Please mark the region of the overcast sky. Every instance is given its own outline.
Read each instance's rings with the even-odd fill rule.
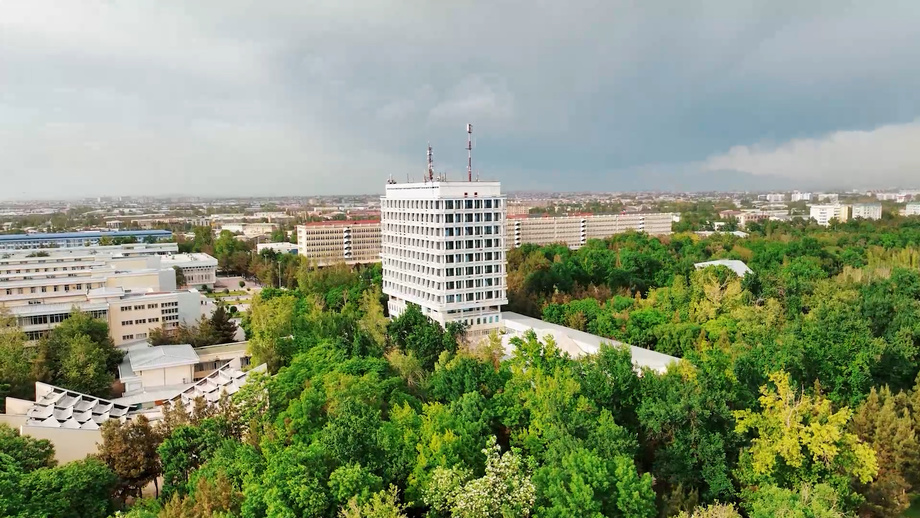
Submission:
[[[458,179],[465,174],[466,122],[474,123],[474,168],[485,179],[501,179],[507,190],[588,190],[712,188],[714,184],[878,187],[920,185],[920,4],[917,0],[858,2],[840,0],[744,1],[530,1],[332,0],[328,1],[0,0],[0,199],[118,194],[283,195],[380,192],[387,177],[421,179],[427,142],[432,142],[437,170]]]

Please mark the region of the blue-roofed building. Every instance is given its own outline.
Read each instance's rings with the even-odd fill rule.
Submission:
[[[147,240],[162,241],[170,240],[173,232],[166,230],[126,230],[124,231],[93,231],[58,233],[44,233],[22,234],[0,235],[0,250],[34,249],[41,248],[64,248],[94,246],[99,244],[101,239],[105,237],[114,240],[118,239],[133,238],[140,242]]]

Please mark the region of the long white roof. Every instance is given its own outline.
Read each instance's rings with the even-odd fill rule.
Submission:
[[[698,263],[694,265],[697,270],[711,266],[724,266],[730,269],[740,277],[744,277],[747,273],[752,273],[752,271],[742,260],[721,259]]]
[[[544,321],[524,315],[512,312],[502,312],[502,318],[506,330],[511,332],[503,336],[503,343],[507,351],[511,349],[510,339],[516,336],[522,336],[527,330],[533,330],[538,338],[542,339],[548,335],[552,337],[560,349],[575,358],[588,354],[596,354],[603,343],[618,346],[626,346],[630,348],[633,364],[640,368],[649,368],[658,372],[664,372],[670,363],[677,362],[678,358],[642,348],[629,345],[618,341]]]
[[[127,418],[129,407],[103,399],[36,381],[36,401],[28,410],[26,414],[27,418],[26,425],[59,428],[96,430],[106,421],[110,419],[117,419],[123,421]]]

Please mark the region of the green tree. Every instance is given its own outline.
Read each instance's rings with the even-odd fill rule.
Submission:
[[[219,304],[210,318],[210,331],[213,335],[213,344],[219,344],[230,343],[236,341],[235,337],[237,330],[237,325],[230,320],[230,316],[226,310],[223,304]]]
[[[55,468],[42,468],[26,474],[21,479],[20,487],[24,497],[19,516],[52,516],[58,518],[103,518],[109,516],[113,508],[111,496],[117,482],[117,477],[100,460],[89,458],[85,460],[74,461]]]
[[[756,413],[749,409],[734,411],[737,422],[736,430],[740,433],[756,432],[750,447],[742,453],[738,477],[747,486],[761,485],[773,483],[781,487],[798,487],[813,481],[832,481],[841,476],[846,483],[855,482],[868,483],[877,475],[878,467],[875,451],[847,429],[852,413],[846,406],[834,412],[829,399],[799,393],[790,383],[788,373],[778,372],[771,375],[770,379],[775,388],[763,386],[760,399],[761,413]]]
[[[160,459],[157,451],[161,437],[143,414],[131,420],[124,423],[113,420],[106,421],[101,428],[102,442],[99,446],[98,456],[119,479],[119,491],[121,496],[139,496],[143,488],[153,480],[154,484],[161,471]],[[156,489],[158,495],[159,489],[157,484]]]
[[[176,287],[179,288],[185,287],[187,283],[184,273],[180,267],[174,265]]]
[[[72,390],[102,397],[110,397],[114,374],[125,353],[115,348],[110,336],[107,323],[75,309],[66,320],[56,327],[44,338],[39,342],[38,356],[34,366],[36,377],[40,380]]]
[[[34,380],[31,370],[33,352],[26,347],[26,336],[17,325],[15,318],[6,313],[4,309],[0,308],[0,412],[4,411],[6,395],[22,399],[31,398],[34,388]]]
[[[347,506],[340,510],[339,518],[408,518],[404,511],[406,506],[399,503],[398,489],[394,486],[390,486],[388,490],[382,490],[375,493],[366,502],[361,505],[356,497],[348,502]]]
[[[46,439],[35,439],[27,435],[22,435],[16,430],[5,424],[0,424],[0,453],[7,455],[10,461],[14,462],[20,471],[27,473],[34,471],[40,468],[47,468],[54,467],[57,463],[54,457],[54,446]]]

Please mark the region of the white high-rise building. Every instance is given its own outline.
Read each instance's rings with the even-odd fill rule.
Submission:
[[[814,219],[819,224],[823,226],[828,226],[831,220],[835,219],[842,223],[849,218],[849,205],[833,204],[825,204],[823,205],[812,205],[809,207],[810,211],[810,218]]]
[[[385,194],[381,199],[381,255],[383,274],[383,292],[389,296],[388,309],[391,316],[397,316],[405,310],[407,303],[417,304],[427,316],[443,325],[454,320],[466,324],[470,336],[485,334],[501,325],[501,306],[507,304],[506,281],[506,199],[501,193],[500,182],[436,181],[421,183],[387,184]]]
[[[882,207],[880,203],[865,203],[861,204],[853,204],[851,208],[851,218],[859,218],[875,220],[881,219],[882,215]]]

